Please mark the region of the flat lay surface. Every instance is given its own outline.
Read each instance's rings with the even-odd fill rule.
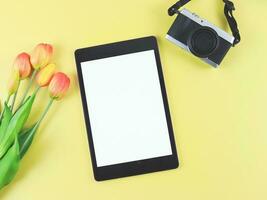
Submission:
[[[92,199],[96,200],[109,199],[113,200],[124,199],[130,200],[139,199],[177,199],[190,200],[194,199],[217,200],[248,200],[252,199],[263,200],[267,198],[266,184],[267,174],[267,122],[267,68],[266,51],[267,45],[266,10],[267,2],[263,0],[253,1],[234,1],[236,8],[235,15],[239,24],[242,40],[240,44],[230,50],[220,67],[215,69],[166,40],[165,36],[175,17],[168,17],[167,10],[175,1],[151,0],[120,0],[106,1],[80,0],[74,1],[52,0],[40,1],[27,0],[23,1],[5,1],[0,8],[1,43],[0,54],[0,97],[5,98],[6,85],[14,57],[23,50],[30,52],[35,44],[45,42],[53,44],[56,52],[54,59],[60,71],[62,70],[69,74],[71,79],[71,88],[64,100],[51,108],[45,121],[50,122],[45,126],[41,126],[34,143],[22,162],[21,167],[14,181],[6,188],[0,191],[0,200],[53,200]],[[157,36],[167,92],[180,164],[179,169],[102,182],[94,181],[79,90],[74,55],[74,50],[78,48],[131,39],[152,35]],[[223,11],[224,4],[220,1],[194,0],[185,7],[230,33]],[[42,109],[46,104],[34,104],[36,112],[31,116],[33,118],[40,115],[36,108]],[[43,99],[48,98],[47,92],[43,89],[37,98]],[[56,116],[51,121],[49,116]]]

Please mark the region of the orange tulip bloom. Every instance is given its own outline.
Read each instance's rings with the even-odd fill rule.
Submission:
[[[55,73],[49,85],[49,93],[51,98],[57,100],[61,99],[64,95],[68,89],[70,84],[70,80],[67,75],[61,72]]]
[[[8,95],[10,96],[14,94],[17,90],[19,86],[20,77],[19,72],[20,71],[16,69],[15,68],[12,72],[11,76],[9,80],[8,87]]]
[[[48,44],[40,43],[42,44],[39,44],[35,47],[33,52],[31,56],[31,61],[33,68],[38,70],[39,69],[44,67],[49,64],[49,63],[51,60],[53,52],[53,48],[52,45]]]
[[[37,84],[41,87],[43,87],[47,86],[50,82],[55,72],[56,66],[55,64],[50,64],[40,70],[37,74],[36,76],[36,80]]]
[[[20,79],[24,79],[28,77],[31,73],[32,66],[31,65],[30,61],[30,57],[27,53],[23,52],[24,53],[19,54],[16,58],[13,65],[15,69],[17,69],[19,72]]]

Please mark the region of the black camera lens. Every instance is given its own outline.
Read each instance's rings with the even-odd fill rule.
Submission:
[[[205,58],[212,54],[217,48],[219,44],[219,39],[218,35],[214,30],[209,27],[201,27],[201,28],[194,30],[188,39],[188,46],[191,52],[195,55],[201,58]]]

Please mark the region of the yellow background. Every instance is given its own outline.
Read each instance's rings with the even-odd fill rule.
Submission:
[[[67,72],[71,77],[71,88],[65,99],[54,104],[43,124],[29,152],[26,156],[13,183],[0,192],[0,200],[71,200],[75,199],[84,200],[135,200],[139,199],[224,200],[267,200],[267,194],[267,48],[267,29],[266,25],[267,13],[267,0],[236,0],[236,14],[242,35],[242,42],[230,51],[219,69],[214,69],[164,39],[166,33],[175,18],[167,15],[167,8],[176,0],[43,0],[10,0],[0,2],[0,92],[2,99],[6,97],[6,82],[15,56],[22,51],[30,52],[35,45],[40,42],[52,43],[55,48],[54,62],[58,65],[58,69]],[[73,53],[75,49],[88,46],[146,36],[155,35],[158,39],[166,85],[175,133],[176,142],[180,160],[180,167],[175,170],[102,182],[96,182],[93,177],[85,127]],[[222,28],[229,30],[223,14],[223,3],[219,0],[195,0],[186,7]],[[39,94],[31,121],[37,118],[48,99],[46,89]]]

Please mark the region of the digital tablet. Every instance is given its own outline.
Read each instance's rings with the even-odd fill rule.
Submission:
[[[93,168],[95,179],[99,181],[104,180],[178,168],[178,160],[170,114],[157,42],[155,37],[146,37],[137,39],[103,45],[75,50],[75,54],[82,101]]]

